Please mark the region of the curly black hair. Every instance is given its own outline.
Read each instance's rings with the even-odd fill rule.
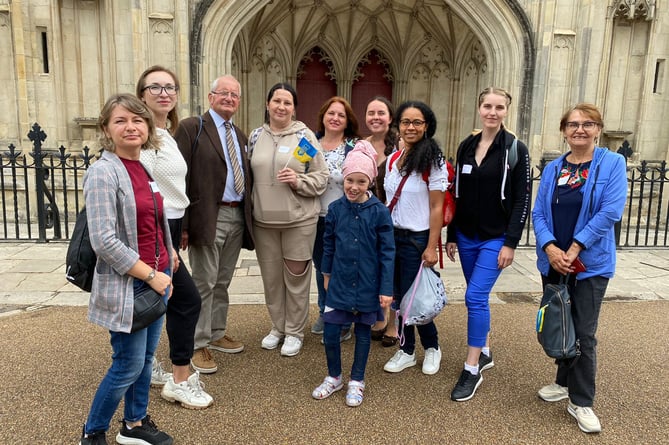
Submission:
[[[430,170],[433,165],[438,168],[443,164],[444,156],[442,150],[433,138],[436,131],[437,122],[434,113],[428,105],[420,101],[406,101],[399,106],[397,110],[397,124],[402,118],[402,114],[409,108],[414,108],[419,110],[422,114],[426,124],[424,138],[414,144],[407,154],[404,163],[401,168],[401,173],[409,173],[415,171],[421,173]]]

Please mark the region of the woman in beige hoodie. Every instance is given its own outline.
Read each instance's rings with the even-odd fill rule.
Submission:
[[[316,137],[302,122],[293,119],[297,100],[296,92],[290,84],[280,83],[272,87],[268,94],[264,125],[250,133],[249,152],[254,183],[252,192],[255,247],[263,281],[266,302],[272,323],[272,331],[261,341],[263,349],[276,349],[282,340],[281,355],[293,356],[299,353],[303,342],[303,334],[308,318],[312,252],[320,206],[319,196],[325,191],[329,172]],[[301,156],[297,154],[298,144],[303,137],[317,150],[311,155]]]

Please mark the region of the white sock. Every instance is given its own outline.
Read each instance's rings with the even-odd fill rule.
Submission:
[[[490,357],[490,348],[488,347],[483,347],[481,352],[488,357]]]
[[[469,372],[473,375],[478,375],[479,371],[479,367],[477,363],[477,365],[470,365],[465,362],[464,367],[465,370]]]

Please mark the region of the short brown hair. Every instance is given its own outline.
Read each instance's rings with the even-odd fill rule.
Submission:
[[[148,108],[146,104],[137,97],[131,94],[115,94],[108,98],[100,113],[97,124],[100,131],[99,141],[104,149],[111,152],[115,152],[115,147],[112,140],[106,135],[104,131],[108,124],[113,110],[118,106],[122,106],[132,113],[141,117],[146,123],[148,127],[148,137],[146,142],[142,145],[141,149],[159,149],[159,144],[160,140],[155,131],[155,124],[152,113]]]
[[[601,130],[604,126],[601,113],[599,109],[596,105],[589,103],[580,103],[570,108],[562,115],[559,128],[562,133],[565,128],[569,118],[572,112],[576,111],[580,112],[589,118],[589,119],[598,124]]]

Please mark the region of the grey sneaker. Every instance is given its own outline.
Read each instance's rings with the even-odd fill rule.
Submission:
[[[167,372],[163,369],[162,364],[154,357],[153,359],[151,381],[151,387],[164,386],[168,379],[172,377],[172,373]]]
[[[543,387],[538,391],[538,396],[545,401],[550,402],[556,402],[565,399],[569,397],[568,388],[560,385],[556,383],[551,384]]]
[[[591,407],[581,407],[574,404],[570,400],[568,404],[567,411],[571,415],[577,420],[579,428],[584,432],[589,433],[597,433],[601,432],[601,424]]]
[[[311,333],[318,335],[322,335],[323,334],[324,326],[324,322],[321,316],[319,316],[317,320],[314,323],[311,328]]]

